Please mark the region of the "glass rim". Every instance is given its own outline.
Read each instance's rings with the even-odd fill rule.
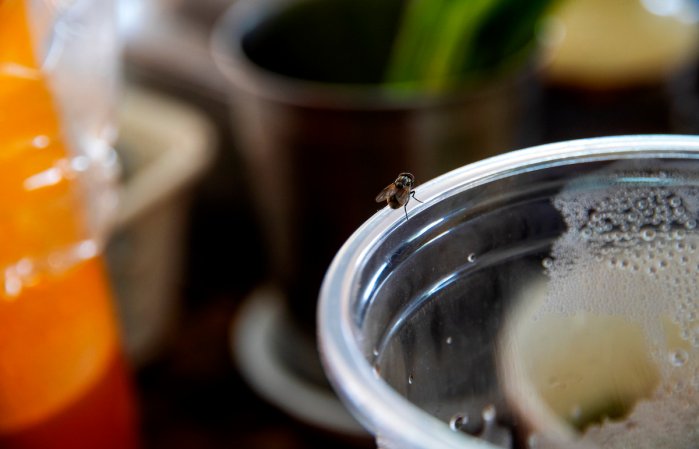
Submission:
[[[325,371],[334,387],[358,419],[379,438],[386,437],[392,442],[399,442],[419,449],[436,448],[461,449],[465,447],[491,449],[496,447],[486,442],[452,430],[445,423],[414,405],[376,376],[357,343],[353,322],[353,295],[356,290],[356,270],[386,234],[405,224],[404,215],[385,207],[360,226],[337,253],[326,274],[320,292],[317,318],[320,352]],[[487,182],[525,172],[576,163],[639,158],[699,158],[699,135],[629,135],[580,139],[540,145],[499,155],[455,169],[417,187],[417,196],[424,202],[412,208],[416,213],[433,203]]]

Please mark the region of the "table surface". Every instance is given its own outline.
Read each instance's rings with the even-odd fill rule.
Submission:
[[[140,401],[145,448],[160,449],[200,448],[205,449],[232,448],[268,449],[335,448],[370,448],[375,446],[370,440],[348,441],[312,428],[291,418],[259,398],[240,377],[231,359],[228,336],[230,320],[235,316],[239,303],[236,298],[221,296],[187,312],[188,317],[167,349],[159,358],[138,371],[136,381]]]

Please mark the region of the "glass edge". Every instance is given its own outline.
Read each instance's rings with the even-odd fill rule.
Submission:
[[[373,433],[381,432],[382,437],[421,449],[440,447],[451,449],[470,448],[494,449],[496,447],[485,442],[453,431],[443,422],[421,410],[377,378],[357,345],[349,342],[354,342],[351,295],[356,286],[356,278],[350,269],[361,265],[367,254],[381,239],[383,235],[402,223],[402,217],[385,208],[372,216],[352,234],[333,259],[322,284],[319,297],[318,320],[318,338],[323,365],[333,386],[358,419]],[[630,160],[642,152],[645,157],[679,157],[695,154],[699,159],[699,135],[671,135],[655,134],[587,138],[540,145],[499,155],[452,170],[425,183],[416,189],[424,203],[414,208],[414,214],[429,206],[430,201],[437,201],[465,190],[480,182],[487,182],[495,176],[506,176],[518,171],[545,167],[546,163],[555,164],[625,158]],[[400,429],[401,435],[390,434],[383,430]]]

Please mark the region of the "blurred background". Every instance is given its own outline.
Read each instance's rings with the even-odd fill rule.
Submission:
[[[123,193],[118,225],[106,249],[111,279],[117,298],[127,355],[134,370],[145,448],[268,448],[375,447],[372,439],[344,412],[325,381],[315,345],[315,304],[323,273],[344,240],[381,205],[374,202],[375,195],[402,171],[411,171],[420,183],[459,166],[495,154],[540,143],[603,135],[646,133],[696,133],[699,129],[699,93],[697,89],[698,2],[677,0],[566,0],[501,7],[486,15],[475,11],[482,2],[468,2],[444,16],[430,13],[430,2],[314,0],[119,0],[119,30],[123,43],[123,93],[120,100],[118,151],[123,168]],[[448,41],[445,17],[476,30],[466,38]],[[427,61],[425,67],[409,61],[410,42]]]

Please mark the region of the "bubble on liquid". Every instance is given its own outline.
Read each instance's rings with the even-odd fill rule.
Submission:
[[[470,253],[467,257],[467,261],[471,263],[475,262],[476,260],[476,254],[474,253]]]
[[[676,367],[680,367],[684,365],[688,361],[689,357],[688,352],[683,349],[676,349],[669,354],[669,359],[671,364]]]
[[[641,238],[646,241],[650,241],[654,240],[657,234],[656,234],[655,230],[646,228],[648,229],[643,229],[641,232]]]
[[[474,415],[462,413],[453,415],[450,419],[449,423],[451,430],[464,432],[470,435],[477,436],[483,432],[484,428],[483,418],[475,414]]]
[[[411,373],[408,377],[408,384],[412,385],[414,381],[414,375]]]
[[[447,345],[451,345],[453,341],[453,338],[450,336],[446,338],[446,343]]]
[[[539,319],[545,314],[572,317],[580,315],[625,317],[635,326],[640,326],[659,379],[656,389],[636,404],[626,419],[605,421],[586,430],[586,435],[601,441],[611,441],[609,447],[657,447],[645,441],[666,434],[686,438],[682,447],[699,447],[699,428],[695,424],[699,415],[699,267],[697,220],[699,216],[699,189],[697,180],[660,187],[619,182],[615,172],[606,183],[602,177],[593,183],[580,182],[563,189],[552,202],[563,218],[567,229],[554,243],[550,253],[542,261],[548,281],[543,300],[534,318]],[[610,435],[628,437],[631,426],[636,444],[616,444]],[[652,179],[656,175],[652,172],[624,173],[625,179]],[[574,421],[579,411],[572,406],[566,412]],[[687,411],[683,412],[675,405],[685,400]],[[691,437],[684,429],[698,429]],[[668,179],[677,180],[676,176],[668,170]],[[602,187],[589,190],[590,185]]]
[[[459,431],[467,418],[461,415],[455,415],[451,417],[449,424],[451,429],[455,431]]]

